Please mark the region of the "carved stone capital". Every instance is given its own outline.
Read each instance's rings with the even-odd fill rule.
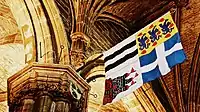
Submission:
[[[76,33],[72,33],[70,37],[71,37],[72,41],[77,41],[79,39],[83,41],[88,44],[90,43],[90,41],[89,37],[85,34],[81,32],[74,32]]]

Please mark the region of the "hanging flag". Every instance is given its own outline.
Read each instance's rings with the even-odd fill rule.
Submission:
[[[131,93],[138,88],[144,83],[155,79],[170,72],[170,68],[171,68],[177,64],[182,63],[186,58],[183,48],[180,42],[180,36],[177,28],[171,16],[170,11],[164,15],[142,29],[136,33],[129,37],[107,51],[103,53],[105,65],[106,78],[105,85],[105,90],[103,103],[105,104],[117,101],[121,98]]]

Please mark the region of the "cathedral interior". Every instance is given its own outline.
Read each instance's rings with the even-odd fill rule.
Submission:
[[[200,112],[200,7],[200,0],[0,0],[0,112],[94,112]],[[148,83],[146,83],[141,87],[119,101],[109,104],[103,105],[103,100],[105,81],[105,70],[103,58],[101,54],[125,39],[167,12],[170,11],[181,35],[181,40],[187,59],[181,64],[175,66],[168,74]]]

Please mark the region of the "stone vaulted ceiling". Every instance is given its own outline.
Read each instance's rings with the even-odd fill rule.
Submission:
[[[63,15],[62,16],[66,29],[71,30],[71,32],[82,32],[89,37],[89,46],[85,53],[87,57],[91,56],[92,54],[99,53],[108,49],[115,45],[135,32],[146,25],[153,20],[148,19],[144,20],[144,18],[150,17],[155,19],[171,8],[175,6],[175,3],[170,0],[114,0],[79,0],[75,1],[75,0],[71,3],[67,1],[56,0],[58,7]],[[69,8],[65,8],[67,4],[70,8],[70,4],[74,4],[71,6],[72,12],[69,11]],[[74,16],[71,18],[65,15],[70,15]],[[155,15],[150,15],[157,11]],[[157,10],[162,10],[160,12]]]
[[[180,24],[180,19],[181,15],[180,9],[188,4],[188,0],[143,0],[101,0],[103,1],[97,0],[73,0],[73,7],[71,7],[73,13],[72,16],[72,28],[71,32],[82,32],[88,36],[89,44],[85,51],[86,59],[95,54],[101,53],[106,50],[110,48],[140,29],[166,12],[170,10],[175,10],[174,14],[173,14],[175,22],[176,22],[179,28]],[[155,93],[159,96],[163,96],[164,94],[168,97],[164,101],[168,100],[172,109],[182,111],[187,109],[183,106],[189,105],[190,102],[193,102],[192,98],[186,98],[188,94],[190,97],[195,96],[191,90],[187,91],[189,87],[192,86],[192,90],[199,86],[192,84],[192,81],[188,81],[191,76],[189,72],[190,70],[186,71],[184,70],[186,66],[182,67],[178,66],[173,69],[171,73],[162,78],[157,82],[153,81],[152,83],[154,86],[158,84],[162,84],[162,88],[165,90],[160,90],[155,88]],[[193,65],[187,65],[195,69],[198,64],[197,62]],[[191,55],[190,60],[196,57],[199,55]],[[189,55],[190,50],[186,50],[186,54]],[[188,38],[183,36],[183,41]],[[198,46],[198,44],[194,44],[191,46]],[[200,80],[197,77],[193,80]],[[161,91],[166,91],[162,94]],[[198,54],[200,52],[194,52]],[[196,76],[194,72],[193,75]]]
[[[95,54],[101,53],[106,50],[110,48],[123,40],[138,30],[146,25],[150,22],[163,14],[171,8],[176,6],[175,2],[166,0],[167,1],[156,0],[152,1],[148,0],[147,1],[139,0],[127,0],[123,1],[119,0],[78,0],[73,2],[57,0],[56,2],[58,7],[60,10],[62,18],[64,22],[65,28],[69,29],[65,31],[69,31],[70,29],[72,33],[77,32],[81,32],[88,36],[88,45],[85,51],[86,59]],[[128,106],[123,102],[109,106],[107,107],[102,107],[102,111],[108,109],[116,109],[121,110],[119,109],[126,111],[125,106]],[[99,86],[96,87],[91,84],[93,88],[92,91],[98,90]],[[69,8],[62,8],[62,6],[66,6],[70,7],[72,11],[70,13]],[[70,15],[71,13],[72,17],[70,18],[65,15]],[[128,100],[124,102],[132,102]],[[71,7],[70,4],[74,4]],[[101,97],[99,100],[103,99]]]
[[[87,37],[88,42],[84,53],[86,57],[85,61],[86,60],[95,54],[99,54],[117,44],[146,25],[172,8],[176,9],[174,16],[176,22],[179,27],[181,10],[176,7],[178,6],[179,8],[189,1],[185,0],[54,0],[60,13],[63,23],[67,37],[70,44],[71,40],[70,35],[76,32],[80,32],[84,33]],[[183,65],[175,67],[172,72],[167,75],[163,77],[157,82],[152,82],[153,88],[156,85],[162,84],[161,90],[158,89],[159,87],[154,90],[158,97],[163,95],[167,97],[163,100],[168,100],[170,106],[175,110],[183,111],[184,110],[192,110],[195,106],[195,104],[199,104],[200,100],[199,99],[199,78],[197,74],[199,74],[199,70],[198,68],[200,64],[199,61],[199,41],[197,41],[198,36],[192,41],[187,40],[188,38],[183,36],[183,46],[186,50],[186,53],[189,57],[187,61]],[[6,79],[12,74],[23,66],[24,66],[24,51],[22,42],[22,38],[20,34],[15,20],[5,0],[0,0],[0,69],[0,80],[2,80],[0,86],[0,92],[6,91]],[[116,105],[112,105],[107,108],[117,108],[116,106],[120,106],[122,102],[118,102]],[[183,19],[191,17],[186,14]],[[185,34],[189,36],[187,33],[181,32],[181,34]],[[187,20],[182,22],[187,23]],[[162,100],[163,96],[159,98]],[[122,108],[123,110],[124,106],[118,108]],[[129,102],[128,100],[123,102]],[[165,92],[160,92],[163,90]],[[188,46],[192,48],[188,48]],[[191,61],[196,60],[198,61]]]

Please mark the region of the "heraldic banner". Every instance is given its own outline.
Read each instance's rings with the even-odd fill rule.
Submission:
[[[159,77],[168,73],[172,67],[178,64],[183,62],[186,58],[183,48],[180,41],[180,35],[176,26],[171,16],[170,12],[168,12],[162,16],[145,27],[108,50],[103,53],[105,65],[106,78],[105,83],[105,90],[103,102],[104,104],[114,102],[119,100],[123,97],[131,93],[141,86],[145,83],[153,80]]]

